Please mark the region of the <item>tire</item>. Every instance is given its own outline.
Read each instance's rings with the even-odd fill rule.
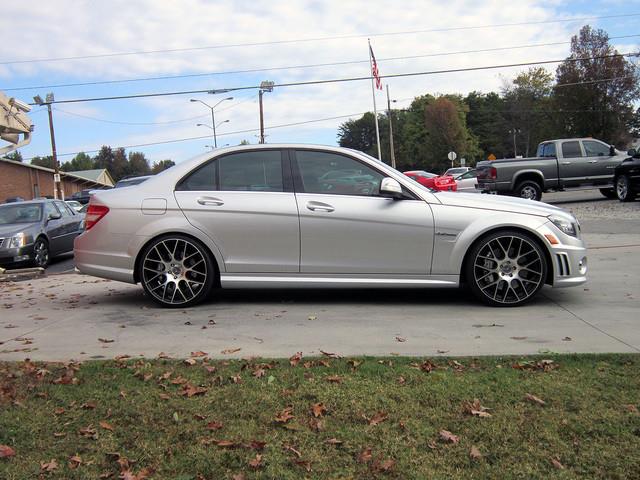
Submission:
[[[616,189],[614,188],[602,188],[598,190],[600,191],[600,193],[605,197],[609,199],[613,199],[617,198]]]
[[[546,256],[533,235],[517,231],[504,230],[492,233],[482,238],[471,247],[465,266],[465,274],[469,287],[475,296],[487,305],[501,307],[509,307],[520,306],[532,300],[545,283],[548,267]]]
[[[31,263],[35,267],[45,268],[48,266],[50,259],[49,245],[46,239],[42,237],[36,239],[33,247],[34,251],[34,257]]]
[[[539,184],[535,181],[531,180],[525,180],[518,184],[515,190],[515,195],[519,197],[533,200],[540,201],[542,197],[542,189]]]
[[[138,269],[138,277],[146,294],[155,302],[163,307],[172,308],[179,308],[195,305],[209,296],[217,275],[217,271],[207,248],[199,241],[187,236],[179,234],[170,234],[159,237],[146,246],[141,253]]]
[[[634,195],[631,189],[630,180],[627,175],[622,175],[617,177],[615,181],[615,192],[618,199],[622,202],[628,202],[634,200]]]

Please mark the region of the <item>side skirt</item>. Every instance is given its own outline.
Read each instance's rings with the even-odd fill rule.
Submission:
[[[456,288],[459,284],[459,275],[419,276],[381,276],[377,277],[359,276],[335,276],[303,274],[289,275],[259,274],[250,275],[223,273],[221,277],[221,288],[362,288]]]

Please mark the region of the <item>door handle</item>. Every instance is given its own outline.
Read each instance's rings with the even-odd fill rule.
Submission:
[[[197,203],[201,205],[220,206],[224,204],[224,202],[220,199],[213,197],[200,197],[197,199]]]
[[[592,163],[597,163],[597,160],[591,160],[587,163],[594,164]]]
[[[332,212],[336,209],[334,207],[328,204],[322,202],[312,201],[311,201],[306,204],[307,209],[308,209],[312,211],[317,211]]]
[[[570,165],[571,163],[572,162],[564,161],[566,162],[561,162],[562,165]]]

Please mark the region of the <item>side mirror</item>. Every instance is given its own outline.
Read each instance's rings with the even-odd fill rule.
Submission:
[[[382,179],[380,187],[380,194],[383,196],[392,198],[399,199],[403,198],[402,188],[399,182],[394,179],[389,177],[386,177]]]
[[[48,220],[56,220],[61,218],[63,216],[59,213],[50,213],[48,217]]]
[[[632,157],[636,156],[638,152],[634,149],[631,149],[627,151],[627,154],[631,157]]]
[[[609,148],[609,156],[615,156],[616,154],[616,150],[614,145],[610,145]]]

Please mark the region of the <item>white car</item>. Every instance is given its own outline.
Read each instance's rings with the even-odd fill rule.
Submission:
[[[452,167],[454,168],[450,168],[442,175],[449,175],[455,177],[472,169],[470,168],[472,167]]]
[[[80,211],[83,207],[83,205],[79,202],[75,200],[66,200],[65,203],[71,207],[71,208],[77,212],[81,212]]]
[[[456,183],[458,192],[476,193],[481,191],[476,189],[477,181],[477,170],[473,169],[459,175],[454,179]]]

